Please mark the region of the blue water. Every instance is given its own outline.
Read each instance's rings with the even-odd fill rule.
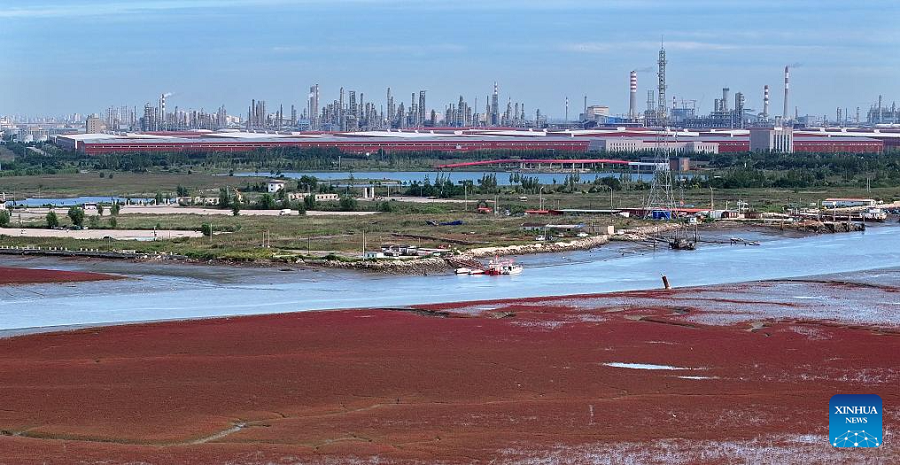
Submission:
[[[120,273],[138,279],[65,285],[0,286],[0,330],[65,325],[113,323],[155,320],[284,312],[319,309],[409,305],[430,303],[660,288],[662,275],[667,275],[674,286],[690,286],[797,277],[895,267],[900,266],[900,226],[871,227],[867,232],[769,240],[758,246],[705,245],[692,252],[613,245],[592,251],[522,257],[519,261],[527,267],[521,275],[503,277],[442,275],[422,276],[397,276],[318,269],[284,273],[269,269],[136,264],[112,262],[52,262],[47,259],[22,260],[2,257],[0,264],[22,266],[49,266],[62,269],[82,269]]]
[[[414,181],[423,182],[427,177],[432,184],[439,176],[448,177],[452,182],[469,181],[476,183],[488,174],[496,174],[498,185],[506,186],[511,185],[510,178],[512,172],[506,171],[414,171],[400,172],[370,171],[355,172],[341,171],[333,171],[329,172],[286,172],[281,174],[286,178],[297,179],[304,175],[314,176],[320,180],[328,181],[335,180],[345,180],[351,177],[358,179],[390,181],[398,181],[405,185]],[[604,172],[592,172],[588,173],[578,173],[582,182],[592,182],[595,178],[625,176],[625,179],[633,181],[641,180],[648,181],[652,180],[652,174],[648,173],[628,172],[624,173]],[[537,177],[540,183],[549,185],[555,183],[562,184],[570,173],[561,172],[557,173],[541,173],[521,172],[520,176]],[[265,172],[256,173],[251,172],[247,173],[235,173],[235,176],[266,176],[273,174]]]

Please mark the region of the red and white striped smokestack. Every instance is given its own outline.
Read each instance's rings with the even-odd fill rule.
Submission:
[[[629,118],[634,119],[637,117],[637,71],[631,71],[630,76],[630,99],[629,114]]]
[[[765,84],[764,89],[764,100],[763,113],[762,115],[764,119],[768,119],[769,115],[769,105],[770,101],[769,96],[769,86]]]
[[[783,113],[782,117],[783,121],[787,121],[789,116],[789,66],[785,66],[784,73],[784,100]]]

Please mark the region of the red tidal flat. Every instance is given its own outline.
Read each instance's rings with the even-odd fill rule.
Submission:
[[[110,327],[0,339],[0,463],[487,463],[586,463],[629,457],[636,463],[804,462],[817,463],[900,462],[897,445],[888,436],[882,449],[843,452],[828,445],[828,399],[836,393],[875,393],[883,397],[886,436],[896,430],[900,397],[900,336],[895,328],[783,319],[710,326],[692,319],[705,310],[669,298],[694,296],[674,291],[427,306],[416,310],[382,309],[315,312]],[[654,299],[656,305],[629,305],[628,298]],[[732,297],[739,300],[742,289],[734,288]]]
[[[119,277],[105,274],[88,272],[64,271],[60,270],[7,267],[0,266],[0,285],[13,284],[29,284],[52,283],[73,282],[94,281],[119,279]]]

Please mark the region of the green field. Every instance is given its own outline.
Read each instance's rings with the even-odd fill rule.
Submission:
[[[368,250],[376,250],[382,245],[390,244],[463,249],[478,247],[531,243],[537,233],[521,230],[524,221],[562,222],[562,217],[529,218],[486,215],[463,211],[463,205],[431,207],[435,213],[391,212],[365,216],[247,216],[149,215],[121,215],[117,217],[118,229],[199,229],[203,223],[209,223],[218,234],[203,238],[166,240],[164,234],[155,242],[3,237],[0,241],[1,245],[108,249],[125,249],[143,252],[168,252],[187,255],[196,258],[208,258],[244,260],[249,259],[267,259],[282,255],[324,256],[333,253],[354,257],[362,252],[364,239]],[[621,228],[641,221],[606,217],[586,217],[576,221],[598,225],[615,224]],[[463,221],[463,225],[437,226],[429,224],[456,221]],[[70,224],[63,211],[60,218],[63,225]],[[409,204],[410,208],[421,209],[421,205]],[[100,223],[105,226],[109,218],[104,218]],[[40,222],[35,222],[31,226],[41,226]]]
[[[117,217],[117,229],[178,229],[199,230],[204,223],[210,223],[217,233],[211,238],[164,240],[151,242],[2,237],[1,245],[136,250],[143,252],[170,252],[199,258],[244,260],[270,259],[274,256],[323,256],[334,253],[354,258],[363,250],[363,235],[369,251],[385,244],[415,244],[427,247],[449,246],[457,249],[530,243],[537,233],[521,229],[524,222],[580,223],[626,227],[645,223],[640,220],[597,215],[585,216],[526,217],[521,214],[527,209],[538,209],[542,198],[544,208],[607,209],[611,207],[609,190],[595,188],[589,193],[590,185],[577,185],[568,192],[560,192],[562,186],[545,186],[545,194],[523,194],[500,186],[500,194],[469,193],[469,204],[439,202],[430,203],[390,202],[393,211],[367,216],[277,216],[226,215],[206,216],[178,214],[168,215],[144,215],[122,214]],[[171,193],[179,186],[214,197],[221,187],[241,187],[264,178],[242,178],[196,173],[116,173],[112,178],[95,173],[40,176],[0,177],[0,191],[25,196],[153,196],[156,192]],[[870,197],[891,201],[900,198],[900,188],[875,188],[838,187],[825,189],[706,189],[694,187],[674,190],[675,201],[680,205],[708,208],[712,197],[716,208],[735,207],[740,200],[756,211],[779,212],[791,204],[806,207],[829,197]],[[613,191],[612,208],[641,207],[651,191],[644,189],[627,189]],[[496,195],[501,213],[510,210],[511,216],[478,214],[473,211],[479,203],[492,206]],[[378,211],[384,203],[358,200],[356,209]],[[22,222],[24,227],[44,227],[44,218],[39,215]],[[458,220],[465,222],[458,226],[434,226],[430,224]],[[58,215],[63,225],[69,224],[65,209],[59,209]],[[262,193],[247,193],[249,205],[255,203]],[[337,202],[319,205],[319,209],[338,209]],[[109,225],[107,215],[99,224],[100,229]]]

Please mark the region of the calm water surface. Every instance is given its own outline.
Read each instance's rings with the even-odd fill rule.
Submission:
[[[759,246],[705,245],[693,252],[650,249],[632,244],[614,244],[597,250],[521,257],[519,261],[527,267],[522,275],[507,277],[439,275],[425,276],[394,276],[331,270],[303,270],[286,273],[270,269],[69,261],[40,258],[25,259],[1,257],[0,264],[120,273],[134,279],[66,285],[33,285],[0,287],[0,330],[68,325],[114,323],[154,320],[284,312],[319,309],[409,305],[413,304],[660,288],[660,276],[666,274],[675,286],[704,285],[849,272],[900,266],[900,227],[889,225],[869,228],[866,232],[795,238],[768,238]],[[755,235],[743,232],[734,234],[754,240]]]

